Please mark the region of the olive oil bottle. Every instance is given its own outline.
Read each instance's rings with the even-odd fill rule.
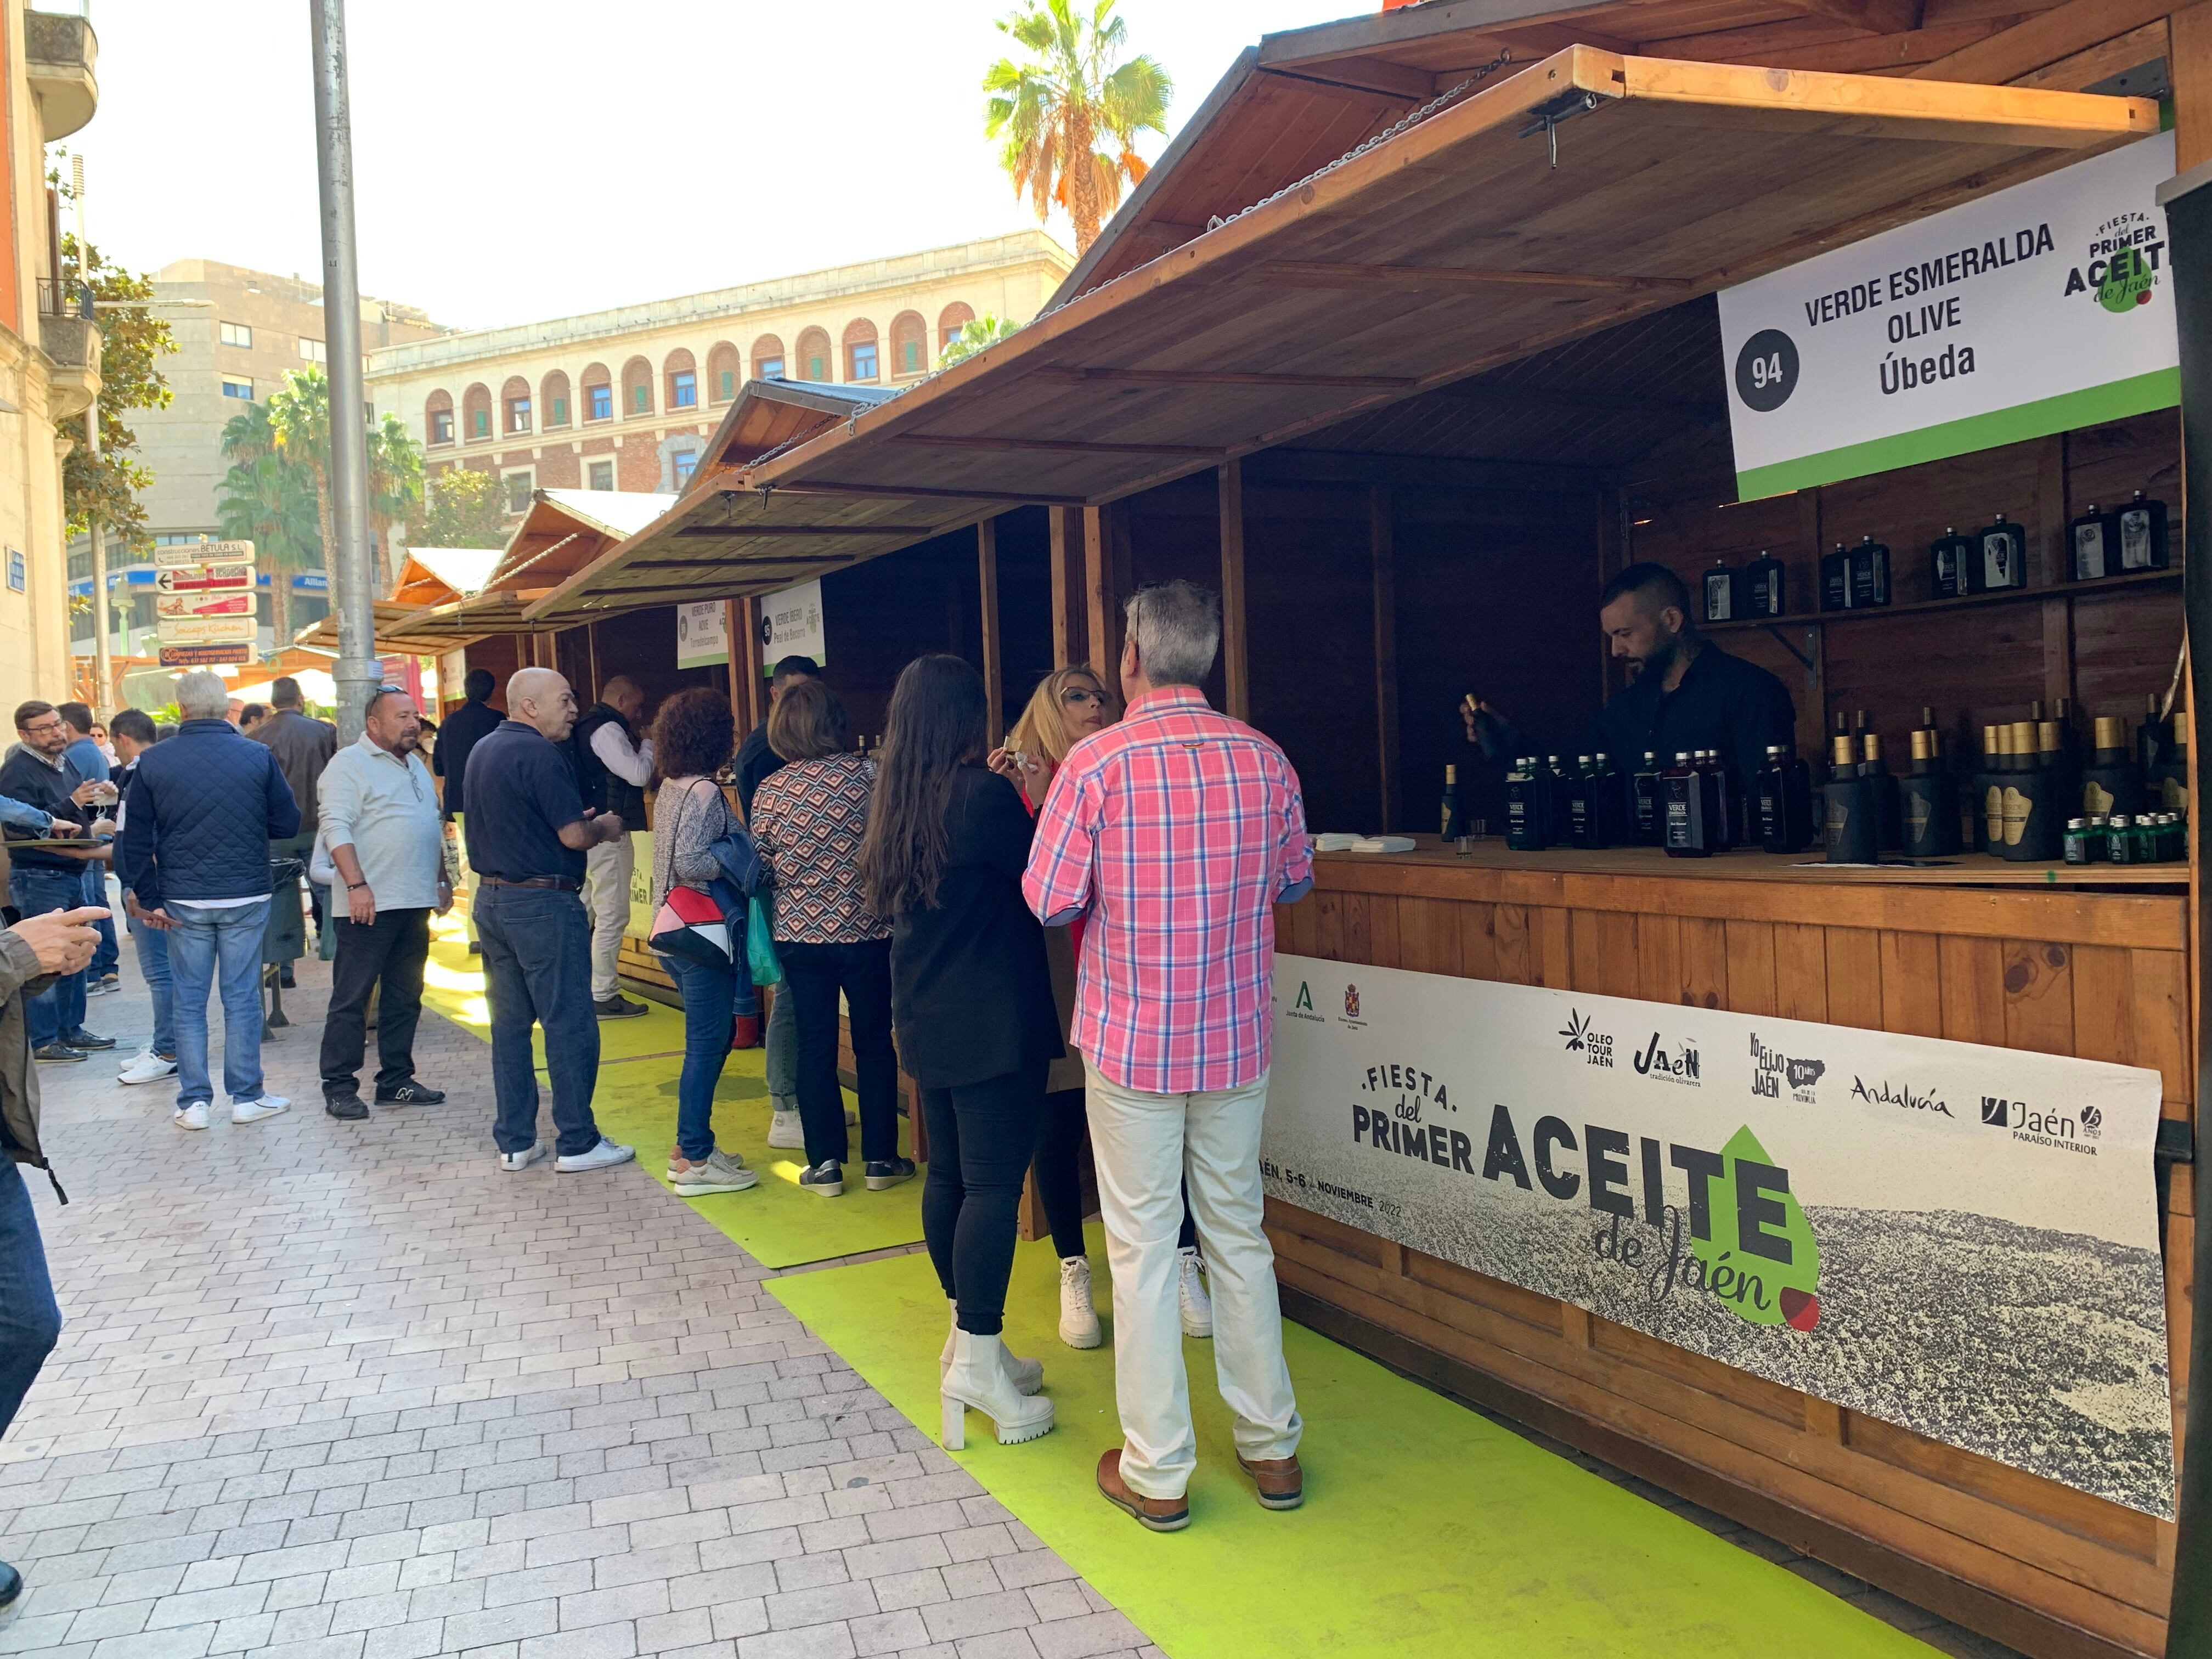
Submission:
[[[1862,544],[1849,553],[1849,573],[1850,586],[1850,609],[1885,606],[1890,603],[1890,550],[1886,544],[1877,544],[1870,533],[1863,537]]]
[[[1910,771],[1898,782],[1901,799],[1902,850],[1908,858],[1923,860],[1948,857],[1960,852],[1960,827],[1956,787],[1944,766],[1932,727],[1925,726],[1911,732]]]
[[[1451,842],[1465,833],[1461,805],[1456,763],[1447,763],[1441,805],[1440,835],[1446,842]]]
[[[1662,845],[1665,818],[1663,772],[1656,753],[1645,750],[1640,765],[1636,768],[1630,779],[1630,827],[1634,844],[1644,846]]]
[[[2131,503],[2118,513],[2118,569],[2123,572],[2169,568],[2167,511],[2164,502],[2148,498],[2142,490],[2136,490]]]
[[[2069,813],[2063,768],[2058,764],[2058,732],[2056,721],[2016,722],[2011,730],[2014,766],[2005,785],[2003,807],[2003,856],[2013,862],[2055,863],[2062,858],[2063,830]]]
[[[2119,573],[2119,514],[2102,510],[2094,504],[2069,526],[2069,576],[2074,581],[2093,580]]]
[[[1595,771],[1592,756],[1577,756],[1576,769],[1567,784],[1567,843],[1577,849],[1591,850],[1601,844],[1598,836],[1598,809],[1595,789]]]
[[[1544,805],[1545,779],[1534,756],[1516,759],[1505,778],[1506,838],[1508,846],[1515,850],[1529,851],[1541,850],[1547,844]]]
[[[1978,848],[1993,856],[2004,857],[2003,793],[2012,771],[2011,726],[2000,724],[1984,726],[1984,756],[1982,779],[1982,830]]]
[[[2027,586],[2025,533],[2020,526],[2008,521],[2002,514],[1997,514],[1990,525],[1979,532],[1977,538],[1980,556],[1976,568],[1975,592],[1998,592],[2021,589]]]
[[[1937,599],[1964,598],[1972,592],[1972,566],[1976,552],[1973,542],[1948,526],[1945,533],[1929,546],[1931,597]]]
[[[1844,544],[1838,541],[1832,553],[1820,559],[1820,610],[1825,611],[1839,611],[1851,608],[1850,557]]]
[[[2146,794],[2156,797],[2148,803],[2154,811],[2174,814],[2186,813],[2189,805],[2188,754],[2186,722],[2178,709],[2172,726],[2166,759],[2161,763],[2152,779],[2146,780]]]
[[[1785,566],[1765,550],[1742,572],[1739,588],[1746,617],[1759,619],[1775,619],[1785,615]]]
[[[2083,774],[2080,803],[2084,815],[2124,813],[2131,817],[2142,809],[2144,781],[2139,763],[2129,751],[2125,720],[2115,716],[2099,716],[2094,722],[2094,745],[2091,763]]]
[[[1827,861],[1840,864],[1872,864],[1878,861],[1879,839],[1877,816],[1866,781],[1861,777],[1851,738],[1846,734],[1837,737],[1832,745],[1832,775],[1823,789],[1824,811],[1824,840]]]
[[[1664,810],[1664,848],[1670,857],[1708,857],[1713,853],[1711,829],[1705,819],[1705,777],[1688,751],[1677,751],[1674,763],[1662,775]]]
[[[1878,848],[1883,851],[1901,851],[1904,845],[1901,793],[1898,779],[1888,769],[1883,757],[1881,735],[1869,731],[1862,737],[1860,775],[1870,798],[1875,815]]]
[[[1784,745],[1768,745],[1765,762],[1756,775],[1753,793],[1757,837],[1763,850],[1772,854],[1790,854],[1803,851],[1815,838],[1816,828],[1811,811],[1810,773],[1804,762]]]
[[[1739,616],[1739,574],[1727,566],[1724,559],[1717,559],[1713,567],[1704,574],[1704,613],[1706,623],[1716,623],[1736,620]]]

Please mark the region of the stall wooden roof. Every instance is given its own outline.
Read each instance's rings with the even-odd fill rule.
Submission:
[[[530,605],[618,544],[650,525],[678,498],[664,493],[556,489],[535,489],[531,503],[479,591],[464,595],[447,594],[393,625],[392,637],[412,649],[451,649],[462,635],[471,638],[534,631],[526,615]]]
[[[417,653],[430,648],[420,643],[401,644],[393,638],[393,629],[428,609],[454,601],[481,588],[502,553],[496,548],[409,548],[390,595],[374,602],[374,649],[380,653]],[[296,646],[321,652],[337,652],[337,615],[332,611],[295,635]],[[468,641],[458,639],[439,647],[447,649]]]
[[[1653,59],[1578,46],[1466,92],[1165,254],[1044,314],[1012,337],[909,390],[734,471],[708,475],[660,519],[530,607],[541,627],[608,609],[764,591],[932,537],[1018,502],[1096,504],[1324,428],[1734,283],[2158,130],[2158,106],[2143,99]]]

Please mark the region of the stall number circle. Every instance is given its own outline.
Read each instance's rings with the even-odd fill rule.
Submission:
[[[1771,412],[1787,401],[1797,384],[1800,368],[1798,350],[1790,337],[1781,330],[1765,329],[1753,335],[1741,349],[1735,368],[1735,384],[1739,397],[1745,405],[1758,412]]]

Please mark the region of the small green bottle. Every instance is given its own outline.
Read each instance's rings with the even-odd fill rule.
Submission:
[[[2115,814],[2111,817],[2108,826],[2108,857],[2114,865],[2128,865],[2139,861],[2135,854],[2136,843],[2131,816],[2127,814]]]
[[[2069,866],[2085,866],[2095,861],[2097,842],[2086,818],[2076,817],[2068,821],[2063,837],[2063,861]]]

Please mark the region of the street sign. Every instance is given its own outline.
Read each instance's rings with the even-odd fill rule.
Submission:
[[[165,623],[173,619],[212,617],[247,617],[255,614],[255,598],[249,591],[204,592],[163,593],[157,599],[157,619]]]
[[[251,563],[235,562],[229,563],[174,567],[157,571],[155,583],[158,592],[163,594],[216,589],[251,588],[255,586],[255,570]]]
[[[257,619],[252,610],[229,614],[164,617],[159,619],[159,635],[162,645],[255,644],[257,637]]]
[[[166,668],[192,668],[252,662],[255,653],[252,644],[238,643],[208,645],[163,645],[158,647],[160,666]]]
[[[154,550],[154,563],[157,570],[214,563],[254,562],[255,544],[246,540],[230,540],[158,544]]]

